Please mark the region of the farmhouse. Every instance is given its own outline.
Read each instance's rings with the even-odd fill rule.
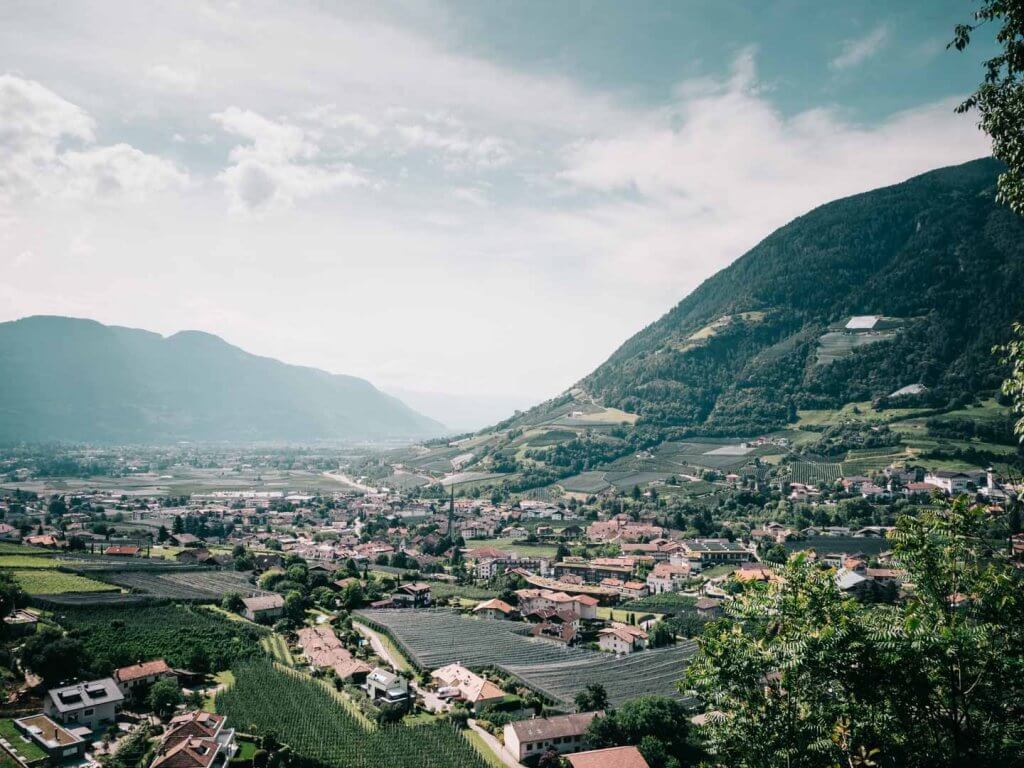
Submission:
[[[502,619],[514,617],[518,612],[514,607],[499,599],[495,598],[480,603],[473,609],[475,613],[486,618],[497,619]]]
[[[139,557],[141,554],[141,548],[137,546],[125,545],[114,545],[106,548],[103,554],[110,556],[125,557]]]
[[[390,597],[397,607],[428,607],[431,603],[431,590],[430,585],[422,582],[401,585]]]
[[[614,622],[612,626],[598,631],[598,645],[601,650],[618,654],[625,654],[646,648],[648,639],[646,631],[632,626]]]
[[[509,723],[505,725],[503,734],[505,747],[515,759],[521,762],[528,757],[539,755],[551,747],[562,754],[575,752],[583,746],[583,738],[592,720],[600,714],[596,711],[545,718],[536,718]]]
[[[242,598],[244,606],[243,615],[253,621],[270,621],[278,618],[283,614],[284,598],[277,593],[258,596]]]
[[[44,700],[44,713],[64,725],[83,726],[95,731],[102,724],[113,722],[124,701],[124,697],[113,678],[104,679],[76,684],[49,690]]]
[[[113,677],[121,693],[127,698],[131,698],[137,693],[141,693],[159,679],[166,677],[171,677],[175,674],[163,659],[154,660],[120,668],[114,671]]]

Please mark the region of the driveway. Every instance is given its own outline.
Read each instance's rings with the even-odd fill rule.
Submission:
[[[478,734],[496,756],[509,768],[522,768],[522,765],[506,750],[498,739],[476,724],[475,720],[471,719],[467,722],[469,727],[474,733]]]

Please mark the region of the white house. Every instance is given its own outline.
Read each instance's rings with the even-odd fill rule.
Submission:
[[[44,700],[44,713],[49,717],[65,725],[83,726],[95,731],[102,724],[113,722],[124,701],[124,697],[113,678],[102,679],[70,685],[48,691]]]
[[[551,748],[562,754],[572,753],[582,749],[586,732],[592,720],[600,714],[596,711],[545,718],[533,718],[506,724],[503,732],[505,748],[517,761],[521,762],[527,758],[539,755]]]
[[[627,654],[647,647],[648,637],[647,632],[637,627],[615,622],[612,626],[599,631],[598,645],[601,650],[618,654]]]

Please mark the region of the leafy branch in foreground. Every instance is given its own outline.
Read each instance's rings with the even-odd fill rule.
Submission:
[[[733,603],[727,618],[709,624],[687,676],[687,683],[713,711],[700,732],[715,763],[736,767],[801,766],[1024,766],[1024,593],[1021,576],[1002,550],[981,536],[991,526],[987,509],[961,499],[901,520],[892,535],[894,555],[910,584],[908,598],[896,606],[864,605],[838,591],[832,571],[821,569],[801,554],[779,568],[773,582],[748,586]]]

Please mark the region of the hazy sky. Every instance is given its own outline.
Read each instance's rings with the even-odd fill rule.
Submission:
[[[204,329],[256,353],[365,377],[383,388],[494,396],[527,405],[563,390],[606,358],[619,344],[778,226],[822,202],[987,154],[988,142],[952,106],[980,79],[984,40],[964,55],[944,50],[952,28],[975,6],[965,0],[905,2],[556,2],[94,2],[0,1],[0,321],[37,313],[74,315],[168,333],[187,328]]]

